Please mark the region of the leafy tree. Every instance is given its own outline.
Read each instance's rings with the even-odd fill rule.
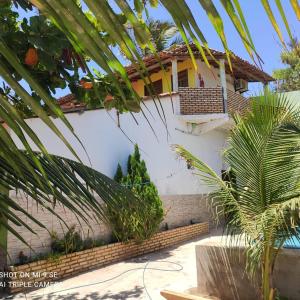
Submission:
[[[86,103],[88,108],[94,108],[105,107],[109,109],[115,107],[121,112],[130,110],[135,111],[140,109],[130,102],[132,98],[125,85],[122,85],[122,91],[126,96],[126,104],[120,102],[120,93],[112,84],[112,79],[107,75],[102,74],[98,71],[95,71],[94,78],[87,76],[83,76],[87,71],[86,57],[78,53],[65,35],[51,22],[42,15],[37,15],[25,17],[18,22],[19,15],[17,11],[12,11],[9,3],[0,7],[0,36],[14,51],[26,69],[30,74],[44,89],[49,96],[56,93],[57,89],[64,89],[69,88],[76,96],[78,101]],[[0,91],[3,94],[9,99],[24,117],[33,117],[34,113],[12,89],[5,85]],[[48,107],[41,99],[34,89],[29,93],[44,110],[49,111]],[[7,63],[6,62],[5,66],[19,82],[22,79],[16,70]],[[109,101],[105,101],[109,95],[114,95]],[[91,15],[87,13],[88,18],[93,21]]]
[[[268,300],[275,299],[276,288],[273,284],[273,273],[277,255],[284,242],[294,236],[300,241],[299,221],[300,193],[300,150],[299,146],[300,132],[300,109],[293,106],[282,96],[267,93],[253,101],[252,112],[242,119],[236,115],[236,124],[230,135],[227,148],[224,153],[224,160],[229,167],[228,172],[235,174],[236,180],[223,181],[210,167],[180,146],[176,148],[179,155],[190,162],[194,168],[200,171],[200,176],[203,181],[214,189],[211,195],[216,209],[222,215],[226,215],[226,233],[231,239],[233,243],[240,241],[245,242],[247,249],[247,255],[248,271],[252,274],[259,269],[262,270],[261,275],[262,292],[261,299]]]
[[[55,93],[57,88],[65,89],[68,84],[76,80],[76,76],[71,76],[78,72],[79,68],[85,69],[82,56],[77,53],[72,45],[64,34],[52,23],[42,15],[35,15],[27,18],[25,17],[19,21],[19,12],[11,10],[11,4],[0,5],[0,38],[13,49],[15,54],[26,69],[31,75],[43,88],[48,94]],[[3,60],[6,67],[19,82],[22,78],[11,65]],[[32,88],[31,95],[39,104],[41,99],[39,95]],[[12,98],[16,101],[14,103],[22,102],[22,98],[16,96]]]
[[[276,90],[279,92],[286,92],[291,91],[300,90],[300,43],[295,39],[293,39],[289,46],[289,49],[285,50],[281,53],[281,60],[287,67],[287,68],[275,70],[273,75],[277,80]]]
[[[154,184],[152,183],[148,174],[145,162],[141,158],[138,146],[135,145],[134,153],[129,156],[127,166],[127,174],[124,176],[120,164],[118,164],[117,170],[114,179],[126,188],[132,191],[140,201],[138,207],[134,207],[131,202],[125,201],[119,202],[120,212],[116,213],[109,208],[109,216],[110,224],[115,234],[119,240],[126,241],[133,239],[139,242],[149,238],[158,230],[159,226],[163,219],[163,210],[162,203],[159,197],[158,192]]]

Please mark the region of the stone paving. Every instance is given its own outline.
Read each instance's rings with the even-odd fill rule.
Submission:
[[[71,278],[63,280],[55,285],[50,287],[33,291],[26,294],[18,294],[12,297],[8,297],[5,299],[48,300],[82,300],[115,299],[119,300],[124,299],[133,299],[158,300],[165,299],[160,295],[160,291],[166,289],[181,292],[186,292],[191,291],[195,293],[195,288],[197,284],[195,254],[195,245],[201,240],[210,236],[204,235],[203,236],[174,247],[126,261],[118,263],[102,268],[87,272]]]

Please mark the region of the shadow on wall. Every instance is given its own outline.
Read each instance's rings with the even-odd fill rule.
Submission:
[[[259,290],[258,277],[250,279],[245,270],[246,265],[245,248],[231,248],[224,246],[198,245],[196,248],[197,274],[198,290],[201,294],[219,297],[223,300],[251,300],[260,298]]]
[[[213,243],[196,245],[197,279],[199,292],[204,295],[209,295],[219,297],[222,295],[222,300],[248,300],[259,299],[260,281],[259,277],[260,271],[258,270],[254,279],[250,280],[248,276],[245,272],[246,260],[245,247],[226,247],[219,241],[215,240]],[[290,300],[300,300],[300,249],[282,249],[279,253],[275,266],[274,273],[274,285],[277,289],[280,295],[285,297]]]

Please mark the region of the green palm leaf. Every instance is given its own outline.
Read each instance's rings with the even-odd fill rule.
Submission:
[[[290,0],[290,2],[298,19],[299,21],[300,19],[300,6],[297,0]]]
[[[108,206],[117,212],[120,208],[119,206],[122,201],[129,201],[132,205],[132,209],[143,209],[142,204],[131,192],[106,176],[95,170],[80,163],[60,157],[51,155],[47,157],[40,153],[34,153],[35,159],[39,161],[47,177],[45,178],[36,166],[36,163],[28,152],[19,150],[19,155],[14,161],[23,172],[21,176],[0,153],[0,189],[22,191],[23,195],[33,198],[41,209],[45,209],[56,216],[67,226],[61,216],[55,213],[55,206],[62,205],[72,211],[75,215],[88,224],[90,219],[107,222],[105,211]],[[34,223],[44,228],[43,224],[35,218],[31,216],[25,209],[18,205],[12,193],[0,193],[0,208],[1,216],[0,220],[9,220],[0,224],[26,243],[18,233],[17,227],[21,225],[32,232],[34,231],[23,221],[25,216],[30,218]],[[34,169],[36,176],[28,170],[28,164]],[[22,156],[22,160],[17,159]]]
[[[204,182],[214,189],[211,195],[214,204],[219,212],[226,220],[226,232],[235,242],[242,240],[247,245],[248,269],[252,275],[260,266],[263,270],[262,280],[263,284],[263,299],[269,299],[269,295],[273,293],[274,286],[270,286],[269,278],[272,274],[278,250],[286,240],[293,236],[300,240],[300,234],[297,229],[299,225],[300,181],[300,109],[293,106],[284,96],[275,95],[268,93],[255,99],[252,104],[252,110],[245,118],[235,117],[236,123],[228,140],[228,146],[224,153],[224,162],[229,167],[228,174],[234,174],[235,180],[224,181],[208,166],[181,147],[177,146],[176,151],[196,169]],[[238,233],[239,238],[235,239]]]
[[[284,45],[284,40],[279,26],[276,20],[272,10],[271,8],[268,0],[261,0],[262,5],[263,5],[266,12],[272,25],[275,30],[277,34],[280,39],[280,40]],[[279,5],[278,7],[280,7]]]
[[[284,9],[282,5],[281,0],[275,0],[277,7],[280,13],[282,19],[284,23],[289,36],[291,41],[293,40],[293,36],[290,29],[288,21],[285,14]]]

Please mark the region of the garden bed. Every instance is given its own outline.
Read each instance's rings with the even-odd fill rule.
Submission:
[[[17,266],[13,266],[9,268],[9,272],[14,272],[8,284],[9,290],[12,294],[20,291],[47,286],[52,282],[96,268],[102,267],[109,264],[166,248],[181,242],[192,239],[198,236],[209,232],[209,224],[206,222],[181,227],[157,233],[153,237],[141,244],[137,244],[133,242],[125,243],[115,243],[90,249],[61,256],[56,259],[48,259]]]

